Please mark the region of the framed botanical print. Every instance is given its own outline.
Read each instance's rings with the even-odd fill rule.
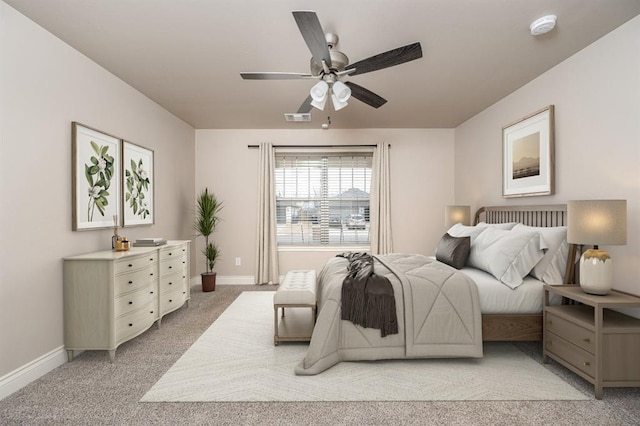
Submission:
[[[154,151],[123,140],[123,226],[150,225],[154,223],[154,189],[155,185],[154,176]]]
[[[120,194],[121,181],[120,154],[121,144],[118,138],[76,122],[72,122],[72,229],[76,231],[114,227],[114,219],[119,216],[121,199]]]
[[[554,193],[554,106],[550,105],[534,113],[520,119],[502,128],[503,144],[503,197],[516,197],[550,195]]]

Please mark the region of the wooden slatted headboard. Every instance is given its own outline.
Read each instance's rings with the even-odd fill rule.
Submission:
[[[517,222],[529,226],[542,227],[567,226],[567,207],[564,203],[557,205],[534,205],[512,206],[494,206],[482,207],[477,210],[474,217],[474,224],[478,224],[481,221],[493,223]],[[575,259],[577,247],[573,244],[570,244],[566,268],[564,283],[574,283],[575,273]]]
[[[523,206],[498,206],[482,207],[475,213],[474,224],[478,224],[481,220],[489,223],[495,223],[516,222],[531,226],[541,227],[566,226],[567,222],[567,206],[563,204],[561,205],[545,205]]]

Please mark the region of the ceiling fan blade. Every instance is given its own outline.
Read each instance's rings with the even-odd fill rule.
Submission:
[[[329,68],[332,66],[330,54],[324,31],[315,12],[309,11],[294,11],[292,12],[300,31],[309,49],[316,61],[321,65],[323,60]]]
[[[298,110],[297,113],[307,113],[311,112],[312,108],[311,101],[312,103],[312,97],[309,95],[301,105]]]
[[[298,73],[276,72],[241,72],[240,74],[243,79],[254,80],[282,80],[299,79],[303,79],[318,78],[310,74],[304,73]]]
[[[367,89],[352,82],[347,82],[345,83],[351,90],[351,96],[373,107],[374,108],[378,108],[386,103],[388,101],[383,98]]]
[[[351,64],[345,67],[345,70],[351,69],[355,69],[355,71],[349,75],[356,75],[378,70],[408,62],[422,57],[422,51],[420,43],[416,41],[416,43],[411,44],[394,49],[388,51]]]

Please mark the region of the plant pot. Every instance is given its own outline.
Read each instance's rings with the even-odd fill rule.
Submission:
[[[204,292],[208,292],[215,291],[216,277],[217,273],[215,272],[211,272],[209,273],[203,273],[201,274],[202,284],[202,291]]]

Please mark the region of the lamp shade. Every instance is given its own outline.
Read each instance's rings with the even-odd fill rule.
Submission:
[[[625,245],[627,240],[627,200],[574,200],[567,203],[568,220],[567,225],[567,242],[575,244],[600,245]]]
[[[580,265],[579,272],[581,289],[587,293],[598,295],[605,295],[609,293],[614,284],[613,267],[613,262],[610,255],[597,245],[619,245],[626,244],[626,215],[626,200],[577,200],[568,202],[567,207],[568,218],[567,223],[567,239],[568,243],[593,245],[593,247],[585,251],[580,258]]]
[[[470,225],[470,206],[460,205],[454,205],[450,206],[445,206],[445,227],[449,228],[457,223],[461,223],[464,225]]]

